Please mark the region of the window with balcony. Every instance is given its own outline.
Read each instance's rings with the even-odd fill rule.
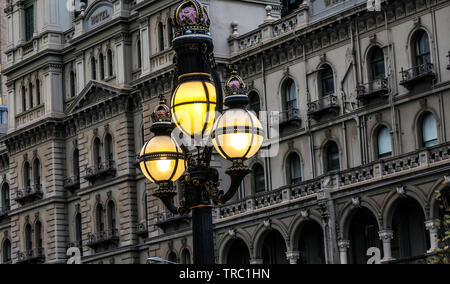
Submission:
[[[249,110],[253,111],[258,117],[261,109],[260,98],[258,94],[259,93],[253,92],[252,91],[249,95],[249,99],[250,101],[249,106]]]
[[[99,138],[98,137],[94,139],[93,149],[94,161],[95,164],[100,164],[102,162],[101,151],[101,142]]]
[[[296,153],[292,153],[288,156],[287,160],[288,172],[288,180],[289,184],[294,185],[300,183],[301,183],[302,179],[301,166],[301,162],[299,157]]]
[[[258,163],[253,166],[253,180],[254,192],[257,193],[264,192],[265,190],[265,175],[263,166],[260,164]]]
[[[96,208],[96,225],[97,232],[104,232],[105,230],[104,215],[103,206],[100,204],[98,204]]]
[[[378,130],[377,141],[377,150],[378,158],[382,158],[386,157],[391,156],[392,152],[392,149],[391,136],[388,128],[383,126]]]
[[[25,41],[29,41],[33,39],[34,29],[34,1],[32,0],[28,0],[24,2],[25,26]]]
[[[3,264],[11,262],[12,258],[12,250],[11,243],[9,239],[6,239],[3,243],[2,249],[3,253]]]
[[[430,113],[427,113],[423,116],[422,121],[421,129],[422,133],[422,146],[425,147],[430,147],[434,146],[438,144],[437,125],[435,117]]]
[[[373,81],[379,79],[385,78],[385,63],[383,50],[379,47],[373,47],[370,53],[370,71],[370,81]]]
[[[108,161],[114,160],[113,149],[113,140],[111,134],[108,133],[105,137],[105,154],[106,160],[110,160]]]
[[[0,214],[0,218],[5,216],[10,209],[10,189],[8,183],[4,183],[2,187],[1,194],[1,203]]]
[[[332,141],[329,141],[325,147],[325,160],[326,172],[328,172],[335,171],[340,169],[340,156],[338,147],[336,143]]]
[[[285,108],[286,110],[290,109],[297,108],[297,101],[296,90],[296,86],[293,80],[292,79],[288,79],[285,83],[284,94],[285,104]]]
[[[160,22],[158,25],[158,39],[159,47],[159,51],[163,51],[164,49],[164,31],[163,24]]]
[[[328,65],[325,65],[321,67],[321,71],[319,73],[320,91],[320,95],[322,98],[331,95],[335,94],[334,76],[332,68]]]
[[[41,183],[40,165],[40,160],[37,158],[36,158],[33,163],[33,174],[34,184],[36,185],[40,185]]]
[[[303,0],[282,0],[282,17],[286,16],[290,14],[295,10],[298,9],[303,2]]]
[[[105,78],[105,66],[104,57],[102,53],[101,52],[99,56],[100,74],[100,80],[104,80]]]
[[[37,221],[35,225],[35,240],[36,248],[41,248],[43,247],[42,232],[42,225],[40,221]]]
[[[32,231],[32,228],[30,224],[27,224],[25,228],[25,242],[26,250],[29,251],[33,249]]]
[[[28,187],[31,186],[31,171],[30,164],[27,162],[24,163],[23,174],[23,179],[24,187]]]
[[[414,43],[414,55],[415,65],[421,65],[432,62],[431,61],[431,55],[430,50],[429,39],[428,34],[423,30],[416,32],[413,39]]]
[[[114,76],[113,75],[113,55],[111,50],[109,49],[107,53],[108,69],[109,78],[110,77]]]
[[[82,252],[82,218],[81,213],[77,213],[75,219],[75,244],[72,244],[71,247],[76,247],[80,248],[81,254]]]
[[[109,201],[108,204],[108,228],[111,229],[116,229],[116,218],[115,205],[113,201]]]

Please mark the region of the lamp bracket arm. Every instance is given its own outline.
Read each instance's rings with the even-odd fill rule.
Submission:
[[[242,182],[246,176],[250,173],[251,173],[251,169],[243,165],[243,163],[239,163],[239,164],[234,163],[233,166],[226,171],[226,174],[230,176],[231,178],[231,184],[227,192],[226,193],[221,195],[220,198],[220,204],[224,204],[230,200],[231,200],[238,190],[242,183]]]

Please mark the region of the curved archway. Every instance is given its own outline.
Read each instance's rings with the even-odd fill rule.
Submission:
[[[316,221],[312,220],[308,220],[303,222],[302,222],[296,234],[297,238],[296,243],[297,241],[298,249],[300,254],[298,262],[300,264],[326,264],[325,251],[325,244],[324,233],[322,227]]]
[[[191,264],[191,254],[188,248],[184,248],[181,254],[181,262],[184,264]]]
[[[382,250],[382,245],[378,235],[379,229],[377,220],[372,211],[365,207],[362,207],[355,210],[351,216],[348,228],[348,236],[350,241],[349,256],[349,263],[359,264],[363,264],[367,263],[367,250],[371,247],[376,247]]]
[[[168,255],[168,261],[175,263],[177,263],[177,256],[175,252],[173,251],[171,251]]]
[[[226,265],[227,264],[249,264],[250,262],[250,255],[249,250],[247,245],[242,239],[238,238],[235,239],[231,240],[230,240],[225,251],[224,260]]]
[[[263,264],[289,264],[286,255],[286,243],[281,233],[276,230],[269,230],[266,234],[262,243],[261,252],[261,257],[263,261]]]
[[[424,254],[427,249],[428,237],[425,227],[425,217],[421,206],[415,199],[408,197],[398,200],[392,216],[392,229],[394,233],[392,243],[392,254],[395,259],[400,259]]]

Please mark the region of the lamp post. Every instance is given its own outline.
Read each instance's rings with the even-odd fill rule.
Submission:
[[[263,143],[263,128],[257,117],[245,109],[249,102],[245,84],[235,71],[231,71],[231,76],[225,85],[226,99],[224,101],[222,87],[217,75],[213,52],[213,43],[209,31],[210,21],[205,7],[198,0],[184,0],[176,9],[174,18],[175,34],[173,45],[176,54],[174,58],[174,83],[175,89],[172,95],[170,108],[166,106],[166,100],[160,96],[160,102],[152,115],[153,124],[150,129],[155,135],[141,150],[139,161],[140,168],[145,177],[159,186],[153,195],[159,198],[171,213],[185,215],[192,211],[193,256],[195,264],[211,264],[215,262],[214,255],[212,212],[213,207],[227,202],[235,195],[245,176],[252,172],[243,162],[256,154]],[[223,157],[234,164],[226,172],[231,178],[231,184],[226,192],[219,190],[219,172],[210,165],[213,148]],[[179,143],[170,135],[175,127],[187,138],[194,142],[197,155],[192,155],[193,151],[183,142]],[[178,206],[174,204],[175,191],[173,183],[182,177],[183,195]],[[223,105],[227,107],[224,112]]]

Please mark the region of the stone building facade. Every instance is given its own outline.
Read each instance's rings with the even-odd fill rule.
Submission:
[[[449,104],[449,28],[450,2],[442,0],[381,1],[381,6],[368,9],[366,0],[324,1],[246,1],[204,0],[213,24],[211,28],[220,78],[227,78],[227,65],[234,63],[249,86],[250,108],[259,114],[268,135],[260,154],[248,162],[254,171],[245,180],[233,203],[214,209],[214,228],[217,263],[366,263],[368,247],[379,247],[383,261],[403,260],[433,250],[438,229],[434,221],[439,214],[433,191],[445,186],[450,165],[449,119],[444,111]],[[182,263],[191,263],[192,245],[189,216],[181,218],[167,213],[159,200],[151,195],[156,186],[147,182],[136,166],[136,154],[150,137],[151,115],[161,94],[171,97],[173,71],[171,41],[173,37],[171,18],[180,0],[117,0],[75,1],[73,6],[60,1],[8,0],[5,10],[8,30],[5,67],[8,102],[8,134],[1,138],[0,156],[1,203],[0,218],[1,263],[65,263],[67,247],[80,247],[83,263],[146,263],[147,258],[155,256]],[[215,154],[213,163],[222,173],[221,188],[226,189],[229,181],[223,172],[230,165]]]

